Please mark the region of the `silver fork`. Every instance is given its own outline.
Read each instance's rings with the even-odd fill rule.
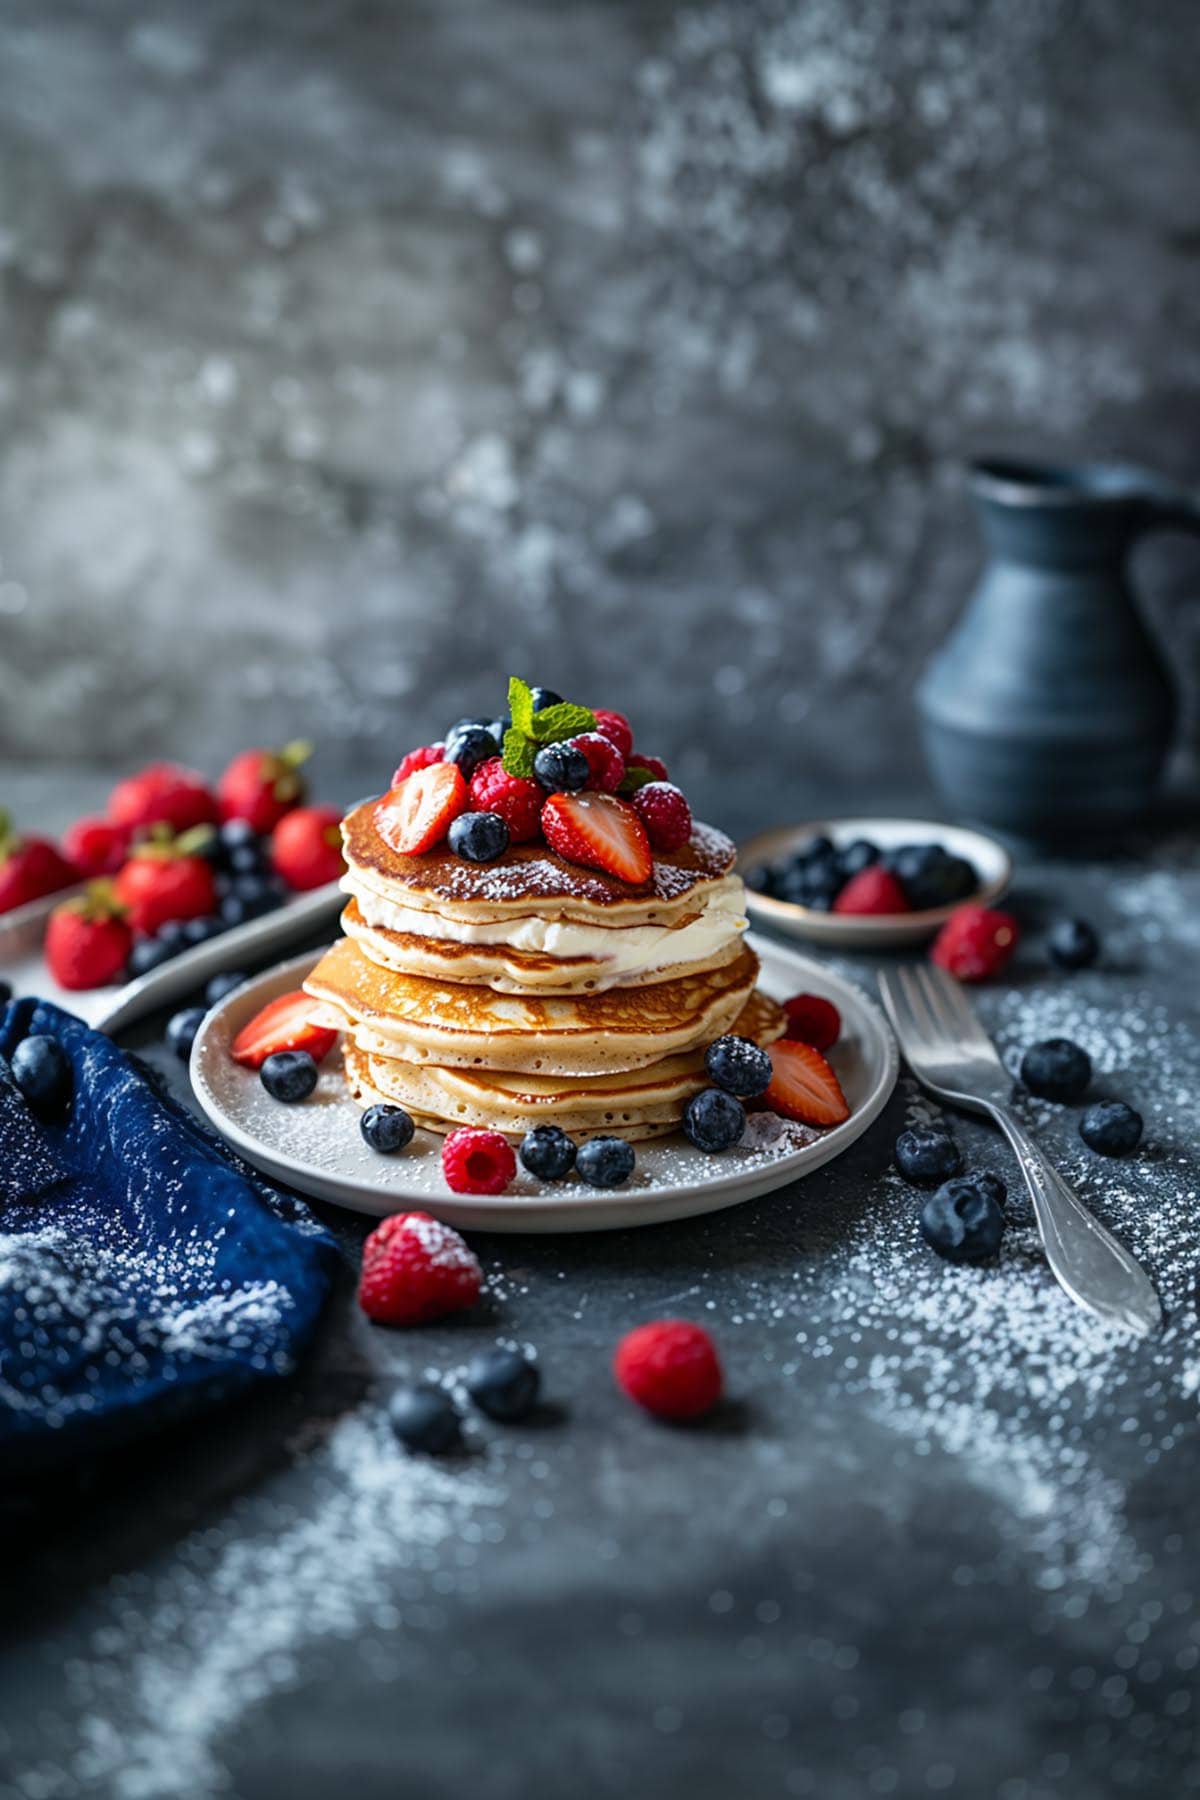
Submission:
[[[884,1004],[910,1068],[926,1089],[951,1105],[987,1116],[999,1127],[1013,1149],[1027,1187],[1047,1260],[1056,1280],[1076,1302],[1100,1318],[1143,1336],[1159,1328],[1163,1310],[1153,1285],[1136,1260],[1092,1215],[1007,1108],[1013,1085],[992,1044],[975,1017],[958,982],[939,968],[918,965],[879,972],[879,984]]]

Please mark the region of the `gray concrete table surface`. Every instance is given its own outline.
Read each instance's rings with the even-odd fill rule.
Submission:
[[[314,1349],[295,1378],[130,1452],[7,1518],[6,1625],[0,1665],[0,1795],[324,1800],[334,1792],[431,1800],[558,1800],[562,1797],[955,1796],[978,1800],[1093,1800],[1099,1795],[1182,1796],[1200,1787],[1195,1675],[1200,1656],[1200,1555],[1193,1527],[1200,1474],[1196,1126],[1200,856],[1194,836],[1166,833],[1088,862],[1023,861],[1015,897],[1027,934],[1012,974],[979,994],[979,1010],[1007,1051],[1057,1031],[1079,1038],[1096,1059],[1096,1091],[1124,1095],[1146,1115],[1145,1147],[1126,1163],[1093,1158],[1076,1137],[1077,1112],[1025,1100],[1022,1109],[1093,1207],[1154,1272],[1170,1314],[1163,1337],[1139,1346],[1087,1319],[1051,1283],[1019,1194],[998,1264],[953,1270],[922,1247],[915,1194],[889,1168],[893,1140],[905,1121],[932,1112],[906,1077],[880,1122],[846,1156],[801,1184],[731,1212],[668,1227],[575,1239],[474,1238],[488,1277],[486,1302],[472,1315],[413,1333],[376,1329],[358,1313],[352,1290],[366,1221],[323,1207],[346,1261]],[[472,1423],[464,1455],[440,1462],[407,1455],[390,1438],[383,1407],[398,1381],[460,1372],[472,1352],[501,1339],[535,1348],[547,1403],[532,1425]],[[667,1313],[695,1317],[713,1330],[727,1369],[729,1403],[703,1427],[669,1429],[642,1415],[616,1392],[608,1369],[615,1341],[632,1324]],[[1073,978],[1049,972],[1039,938],[1046,917],[1066,907],[1094,919],[1105,936],[1103,965]],[[968,1158],[1016,1179],[1009,1157],[982,1125],[953,1122]],[[10,784],[24,805],[63,809],[63,776],[27,771]],[[160,1049],[161,1019],[132,1037],[182,1092],[187,1079]],[[838,964],[870,986],[868,963]]]

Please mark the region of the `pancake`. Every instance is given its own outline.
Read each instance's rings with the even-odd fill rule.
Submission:
[[[737,956],[721,968],[638,987],[622,987],[581,995],[549,996],[502,994],[488,988],[441,982],[385,969],[368,959],[353,941],[343,938],[327,951],[303,985],[320,1005],[313,1013],[349,1031],[358,1045],[406,1062],[449,1067],[580,1075],[641,1068],[664,1057],[704,1046],[729,1029],[755,985],[759,961],[743,944]]]

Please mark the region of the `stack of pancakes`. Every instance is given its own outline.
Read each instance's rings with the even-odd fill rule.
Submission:
[[[344,1032],[345,1075],[354,1098],[363,1106],[382,1101],[403,1106],[419,1124],[440,1132],[475,1125],[518,1137],[538,1123],[554,1124],[576,1136],[605,1132],[640,1140],[675,1130],[689,1098],[707,1084],[703,1052],[716,1037],[731,1030],[765,1045],[783,1034],[782,1009],[755,988],[759,961],[743,941],[743,883],[733,872],[734,846],[724,835],[698,824],[683,849],[655,858],[651,879],[638,886],[564,860],[542,843],[514,845],[492,864],[466,862],[445,847],[412,857],[390,847],[386,797],[358,807],[344,822],[347,895],[342,937],[321,959],[304,985],[316,1003],[313,1017]]]

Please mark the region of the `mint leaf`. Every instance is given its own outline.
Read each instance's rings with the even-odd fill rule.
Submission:
[[[527,683],[515,676],[510,677],[508,691],[509,712],[515,729],[527,737],[533,735],[533,722],[534,716],[531,690]]]
[[[560,702],[552,705],[533,715],[528,731],[540,744],[556,743],[594,729],[596,715],[588,708],[567,702]],[[518,721],[514,712],[514,724]]]
[[[640,766],[627,769],[617,791],[621,794],[633,793],[644,786],[659,779],[650,769]]]
[[[514,776],[529,779],[533,777],[533,766],[537,745],[521,731],[513,727],[505,732],[502,761],[505,771]]]

